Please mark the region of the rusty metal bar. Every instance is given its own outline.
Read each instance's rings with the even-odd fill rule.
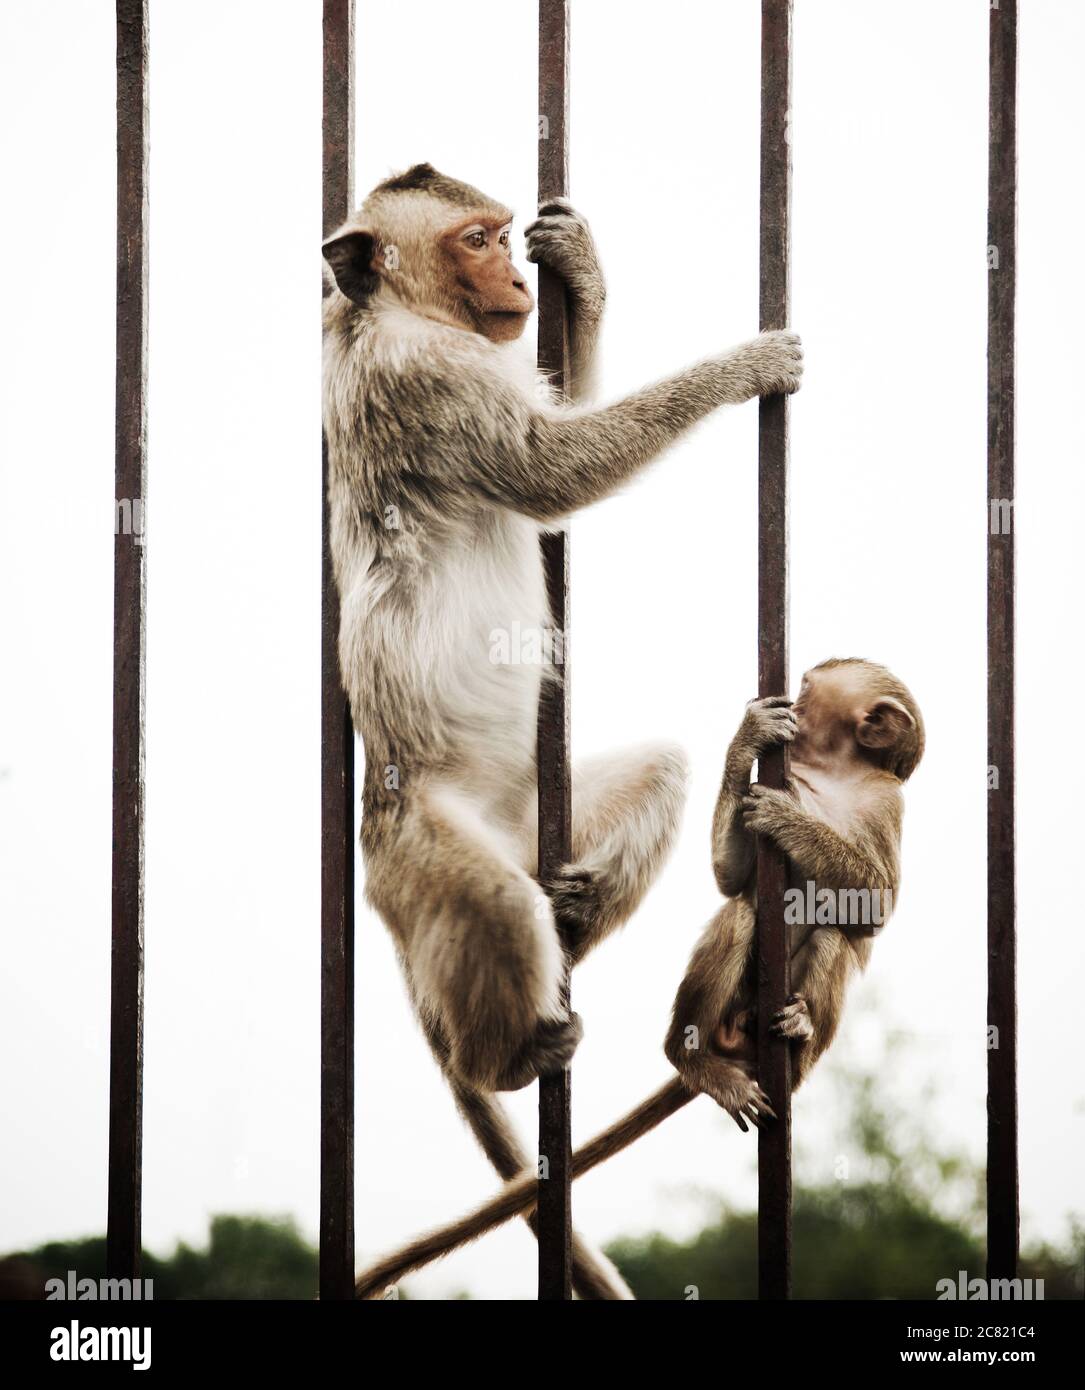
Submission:
[[[546,535],[541,542],[553,625],[565,636],[557,680],[546,687],[540,700],[537,752],[539,825],[538,830],[538,869],[543,883],[571,858],[571,808],[568,699],[569,541],[566,531]],[[568,1068],[539,1079],[539,1139],[540,1175],[537,1220],[540,1301],[571,1300],[571,1080]],[[568,194],[569,28],[568,0],[539,0],[539,122],[538,201]],[[568,370],[568,328],[564,287],[560,279],[540,266],[538,289],[539,310],[538,363],[559,390],[565,390]]]
[[[988,723],[988,844],[987,849],[988,1009],[987,1277],[1015,1278],[1019,1241],[1016,1040],[1015,722],[1015,545],[1013,511],[1015,480],[1016,117],[1017,74],[1017,1],[1003,0],[990,8],[989,89],[988,321]]]
[[[106,1262],[110,1278],[138,1277],[141,1255],[143,1013],[144,949],[144,805],[146,602],[144,525],[147,472],[146,395],[147,370],[148,74],[148,0],[116,0],[117,221],[113,715],[111,998],[107,1241]]]
[[[330,553],[328,505],[328,455],[326,438],[322,446],[323,521],[321,663],[321,1120],[319,1293],[322,1300],[353,1299],[354,1275],[354,732],[338,663],[339,602]],[[354,0],[323,0],[323,234],[326,238],[342,223],[352,206],[354,149]]]
[[[760,840],[757,855],[758,1025],[759,1078],[779,1119],[758,1132],[759,1204],[758,1208],[759,1298],[788,1299],[791,1291],[791,1088],[789,1043],[769,1036],[769,1022],[790,993],[790,960],[784,914],[785,858],[773,844]],[[761,97],[760,329],[788,327],[790,307],[790,226],[791,176],[788,126],[791,97],[792,0],[762,0]],[[758,690],[761,697],[788,693],[788,397],[780,395],[759,402]],[[783,788],[788,772],[787,749],[774,749],[759,758],[759,782],[770,787]]]

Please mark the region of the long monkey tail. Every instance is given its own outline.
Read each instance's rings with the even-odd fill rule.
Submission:
[[[492,1094],[468,1087],[454,1078],[449,1078],[457,1108],[499,1176],[507,1182],[523,1173],[531,1164],[503,1106]],[[630,1301],[634,1296],[616,1268],[603,1254],[588,1243],[573,1229],[571,1241],[572,1285],[579,1299],[594,1301]],[[525,1216],[529,1227],[536,1233],[537,1220],[534,1211]]]
[[[535,1212],[539,1178],[531,1171],[516,1177],[497,1195],[461,1219],[423,1235],[361,1273],[356,1281],[355,1296],[359,1299],[374,1298],[399,1279],[487,1233],[517,1215]],[[646,1134],[693,1099],[696,1093],[688,1090],[678,1078],[674,1078],[572,1155],[572,1178],[578,1178]],[[490,1150],[468,1107],[457,1090],[457,1104],[489,1154]],[[578,1254],[584,1255],[582,1243],[576,1240],[573,1251],[575,1285]],[[477,1093],[467,1093],[473,1106],[478,1100],[489,1101]]]
[[[506,1183],[530,1168],[530,1160],[504,1107],[493,1093],[482,1091],[463,1083],[449,1069],[449,1049],[439,1024],[422,1010],[417,1010],[427,1041],[448,1082],[459,1113],[474,1135],[486,1157]],[[628,1301],[634,1299],[632,1293],[614,1265],[598,1250],[582,1239],[574,1228],[571,1234],[571,1279],[574,1291],[580,1299],[595,1301]],[[537,1233],[537,1219],[533,1212],[525,1218],[532,1231]],[[410,987],[410,970],[404,962],[405,973]]]

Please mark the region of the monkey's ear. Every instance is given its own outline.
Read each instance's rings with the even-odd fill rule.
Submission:
[[[858,724],[856,735],[858,741],[862,746],[873,749],[882,749],[892,747],[915,726],[913,717],[901,702],[887,695],[874,703]]]
[[[379,274],[376,268],[377,240],[373,233],[365,230],[354,229],[337,233],[323,243],[322,253],[331,270],[337,286],[345,296],[361,306],[366,305],[379,284]]]

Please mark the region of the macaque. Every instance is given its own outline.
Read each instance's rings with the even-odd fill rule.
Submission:
[[[365,752],[361,840],[368,898],[394,937],[413,1005],[466,1119],[502,1177],[518,1173],[527,1161],[492,1092],[517,1089],[568,1064],[581,1036],[581,1022],[562,999],[567,956],[573,964],[632,915],[669,853],[683,806],[687,767],[681,750],[658,742],[578,765],[573,772],[572,861],[543,886],[537,882],[536,739],[539,693],[564,651],[547,603],[539,539],[579,509],[612,495],[714,408],[799,388],[803,357],[796,334],[769,332],[600,409],[587,407],[605,288],[589,226],[564,198],[545,202],[527,232],[528,256],[563,279],[569,313],[572,400],[560,402],[517,344],[535,304],[511,256],[511,212],[499,202],[423,163],[383,182],[322,247],[331,279],[325,303],[323,415],[327,441],[330,544],[341,609],[339,666]],[[574,1241],[574,1287],[584,1296],[607,1297],[618,1276],[592,1273]]]
[[[756,837],[765,835],[783,850],[789,863],[785,915],[790,937],[793,995],[772,1020],[771,1032],[790,1041],[794,1090],[835,1037],[849,980],[868,964],[874,935],[892,911],[900,877],[899,856],[903,809],[902,786],[916,768],[925,747],[923,718],[909,690],[885,668],[862,659],[829,659],[805,674],[796,702],[780,696],[751,701],[729,749],[712,826],[712,861],[717,883],[727,900],[702,934],[676,997],[664,1051],[678,1075],[573,1155],[574,1178],[624,1149],[702,1092],[711,1096],[743,1128],[771,1123],[775,1117],[757,1079],[755,896]],[[523,1173],[497,1196],[457,1222],[422,1237],[363,1273],[356,1284],[358,1297],[373,1297],[390,1283],[517,1215],[533,1210],[539,1185],[535,1173]],[[790,745],[790,777],[784,792],[751,783],[754,763],[768,748]]]

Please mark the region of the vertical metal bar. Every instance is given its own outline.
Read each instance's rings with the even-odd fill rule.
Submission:
[[[321,1300],[352,1299],[354,1280],[354,740],[352,722],[338,663],[339,601],[331,562],[328,508],[328,455],[326,438],[322,445],[323,520],[321,664],[321,1117],[319,1286]],[[323,0],[323,236],[328,237],[347,217],[353,200],[354,114],[354,0]]]
[[[1016,115],[1017,63],[1017,0],[1002,0],[990,8],[988,280],[988,757],[989,766],[987,871],[988,979],[988,1049],[987,1268],[989,1278],[1016,1277],[1019,1236],[1017,1129],[1016,1018],[1015,718],[1015,545],[1013,511],[1015,478]]]
[[[784,1004],[790,991],[790,960],[784,916],[785,858],[773,844],[760,840],[757,855],[758,1031],[759,1078],[779,1119],[758,1132],[759,1185],[759,1297],[783,1300],[791,1292],[791,1088],[789,1044],[768,1034],[770,1018]],[[762,0],[761,101],[760,329],[786,328],[790,309],[790,204],[791,0]],[[761,697],[788,693],[788,398],[780,395],[761,400],[759,411],[758,689]],[[789,770],[786,749],[774,749],[759,759],[759,782],[770,787],[783,788]]]
[[[546,686],[540,701],[537,753],[539,822],[538,839],[539,879],[544,882],[571,858],[571,807],[568,704],[569,538],[565,531],[544,536],[542,546],[552,621],[564,636],[562,664],[557,669],[558,680]],[[541,1160],[537,1220],[540,1301],[571,1300],[571,1082],[568,1068],[539,1079],[539,1152]],[[538,192],[540,200],[568,194],[568,80],[569,24],[568,0],[539,0],[539,123]],[[560,279],[540,266],[538,363],[559,390],[565,390],[568,368],[568,328],[564,287]]]
[[[148,80],[148,0],[116,0],[117,213],[113,734],[111,1011],[107,1245],[106,1260],[109,1277],[137,1277],[141,1254],[144,888],[144,810],[146,595],[143,523],[147,475],[146,395],[147,366]]]

